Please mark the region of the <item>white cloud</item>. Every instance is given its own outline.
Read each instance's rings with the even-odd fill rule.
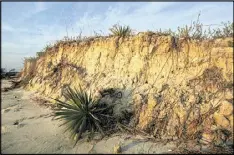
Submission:
[[[5,23],[2,24],[2,29],[3,31],[7,31],[11,32],[14,31],[14,28],[11,26]]]

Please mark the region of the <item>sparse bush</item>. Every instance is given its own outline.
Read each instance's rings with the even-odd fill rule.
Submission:
[[[123,26],[116,24],[114,25],[113,26],[113,27],[109,29],[111,31],[112,35],[117,36],[123,37],[128,36],[130,36],[132,33],[132,31],[129,26]]]
[[[186,24],[186,26],[182,28],[180,27],[178,27],[178,37],[181,38],[186,38],[184,39],[190,38],[190,35],[191,27],[188,27]]]
[[[58,47],[59,45],[59,44],[63,43],[63,40],[57,40],[56,42],[55,40],[54,47]]]
[[[210,37],[215,39],[219,38],[232,37],[233,37],[233,22],[232,24],[229,20],[227,23],[222,22],[223,27],[221,28],[213,29],[213,33],[210,29],[209,31],[209,35],[212,36]]]
[[[101,34],[102,33],[104,32],[100,31],[101,33],[99,33],[95,31],[94,32],[94,36],[98,38],[102,36]]]
[[[190,26],[186,25],[183,27],[178,27],[177,32],[173,32],[169,30],[170,31],[162,32],[161,30],[156,33],[158,33],[164,35],[170,35],[175,36],[179,38],[190,39],[195,39],[199,40],[208,39],[215,39],[219,38],[232,37],[233,35],[233,23],[229,22],[226,23],[222,22],[223,27],[214,29],[211,30],[209,26],[208,31],[204,30],[203,25],[199,19],[200,15],[199,13],[197,20],[197,21],[192,22],[192,23]]]
[[[43,52],[38,52],[36,53],[37,57],[41,57],[45,55],[45,52],[41,51]]]
[[[154,33],[160,36],[168,36],[169,35],[173,36],[176,34],[170,29],[162,31],[161,29],[158,30]]]
[[[223,26],[224,26],[223,29],[223,36],[226,37],[233,37],[233,22],[232,24],[229,20],[227,23],[222,22]]]
[[[37,58],[35,57],[28,57],[23,60],[26,62],[32,62],[37,60]]]
[[[212,36],[212,38],[217,39],[218,38],[222,38],[222,32],[220,28],[216,28],[218,29],[213,29],[213,33],[211,34]]]
[[[229,37],[233,37],[233,23],[229,22],[226,23],[222,22],[223,27],[216,28],[214,29],[210,29],[210,25],[207,31],[205,30],[204,30],[202,22],[201,24],[199,19],[200,15],[199,13],[196,23],[195,21],[189,26],[187,25],[183,27],[178,27],[178,31],[174,33],[174,36],[179,37],[177,38],[193,39],[201,40],[206,39],[213,39]]]
[[[98,100],[94,100],[90,94],[88,95],[85,91],[80,88],[79,90],[75,89],[74,90],[69,87],[68,87],[67,91],[64,95],[64,97],[69,101],[67,102],[63,102],[59,100],[55,99],[58,103],[59,108],[55,109],[55,116],[59,119],[64,119],[64,123],[60,125],[67,125],[65,132],[70,130],[71,132],[71,137],[74,138],[76,137],[76,140],[75,145],[77,142],[81,137],[82,133],[83,133],[88,130],[91,135],[96,131],[99,131],[104,137],[104,132],[109,126],[110,128],[110,124],[113,124],[114,119],[112,115],[113,111],[113,109],[112,111],[113,105],[109,105],[102,103],[101,104]]]
[[[184,27],[178,27],[178,32],[176,34],[177,37],[187,39],[196,39],[201,40],[199,39],[204,39],[205,36],[203,35],[205,34],[203,31],[203,24],[201,24],[199,20],[200,14],[199,12],[198,16],[197,21],[191,22],[193,23],[189,26],[187,25]]]
[[[53,45],[51,44],[47,44],[43,51],[47,51],[53,47]]]

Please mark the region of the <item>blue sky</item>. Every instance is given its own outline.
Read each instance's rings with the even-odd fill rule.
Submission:
[[[120,23],[118,24],[128,25],[137,32],[142,31],[162,29],[166,29],[170,28],[176,30],[178,26],[182,26],[188,24],[197,19],[197,15],[201,11],[200,21],[205,24],[219,24],[222,22],[233,21],[233,2],[2,2],[2,52],[2,66],[8,69],[15,68],[18,70],[23,67],[23,61],[24,57],[33,56],[47,44],[63,38],[68,33],[69,36],[77,36],[82,30],[82,35],[88,36],[94,34],[94,31],[102,33],[106,36],[109,32],[108,30],[113,24]]]

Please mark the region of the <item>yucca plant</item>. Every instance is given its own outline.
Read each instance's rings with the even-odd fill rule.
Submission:
[[[123,37],[131,35],[132,31],[130,27],[128,26],[123,26],[116,24],[114,25],[113,26],[113,27],[109,29],[111,31],[112,35],[117,36]]]
[[[114,121],[114,118],[112,117],[113,109],[112,111],[113,105],[109,105],[102,103],[99,102],[99,100],[94,100],[90,94],[89,95],[83,90],[82,90],[80,86],[79,90],[68,87],[67,91],[64,93],[64,97],[69,101],[65,102],[61,101],[57,99],[56,100],[59,108],[55,109],[55,119],[61,119],[65,122],[59,126],[67,125],[66,126],[65,132],[67,131],[71,131],[71,138],[76,139],[74,146],[81,137],[82,133],[86,132],[87,130],[92,136],[95,131],[96,131],[100,132],[104,137],[104,132],[107,128],[107,127],[111,125],[110,121]]]

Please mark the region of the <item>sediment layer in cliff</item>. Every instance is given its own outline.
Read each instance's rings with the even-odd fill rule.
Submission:
[[[27,89],[34,90],[46,96],[63,99],[62,95],[67,86],[74,87],[81,86],[103,100],[110,103],[118,103],[115,107],[115,114],[121,117],[123,110],[134,115],[129,125],[151,133],[156,137],[167,139],[186,138],[193,139],[200,136],[204,142],[216,140],[217,143],[227,142],[233,139],[233,47],[229,47],[228,42],[234,40],[231,38],[202,41],[180,39],[178,40],[170,36],[157,36],[153,34],[145,33],[141,33],[135,36],[122,38],[116,37],[102,38],[98,38],[81,42],[73,42],[61,43],[47,50],[45,54],[34,61],[26,61],[21,75],[21,79],[31,77]],[[113,87],[117,95],[120,91],[121,96],[111,95],[101,96],[99,91]]]

